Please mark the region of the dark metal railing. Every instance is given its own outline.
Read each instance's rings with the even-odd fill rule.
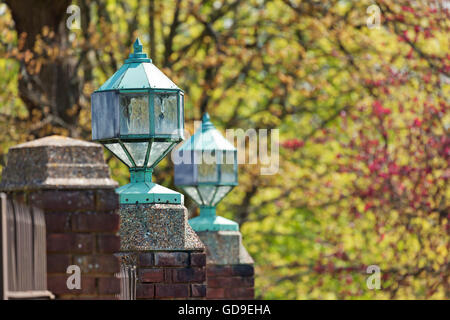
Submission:
[[[29,207],[22,203],[8,198],[5,193],[0,193],[0,287],[0,299],[30,299],[55,298],[47,289],[46,278],[46,234],[44,213],[39,208]]]

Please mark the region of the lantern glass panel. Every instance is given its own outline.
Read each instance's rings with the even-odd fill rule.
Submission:
[[[186,186],[182,188],[190,197],[191,198],[199,205],[203,204],[202,203],[202,201],[200,197],[196,188],[194,187],[190,187]]]
[[[118,158],[124,162],[128,167],[132,167],[133,166],[131,162],[120,144],[118,143],[113,143],[109,144],[105,144],[104,146],[109,150]]]
[[[206,163],[202,163],[197,165],[198,182],[200,183],[207,182],[217,182],[218,178],[218,174],[217,165],[216,163],[208,164],[210,163]]]
[[[93,140],[97,140],[114,138],[118,136],[119,129],[118,122],[117,112],[118,108],[119,98],[116,92],[110,91],[106,92],[96,92],[92,94],[91,98],[92,120],[92,136]]]
[[[212,206],[213,204],[214,206],[218,204],[232,188],[232,186],[219,186],[212,202]]]
[[[148,135],[150,132],[149,118],[148,95],[144,94],[120,94],[120,135],[128,135],[139,134]]]
[[[221,167],[221,182],[224,183],[231,183],[235,182],[236,178],[235,180],[234,162],[233,164],[222,164]]]
[[[220,171],[221,169],[221,183],[234,183],[238,181],[236,181],[235,158],[235,152],[223,152],[223,157],[221,160]]]
[[[216,187],[214,186],[198,186],[198,190],[203,200],[203,204],[206,205],[211,205]]]
[[[151,149],[149,159],[147,166],[152,167],[156,165],[159,161],[164,152],[171,147],[172,143],[173,142],[153,142],[151,146]]]
[[[123,143],[127,150],[130,154],[134,161],[136,165],[136,166],[141,167],[145,164],[144,163],[147,151],[148,146],[148,142],[135,142],[131,143],[129,142],[127,143],[125,142]]]
[[[181,186],[186,185],[195,185],[196,181],[194,175],[193,151],[184,151],[179,149],[175,149],[174,154],[174,179],[175,185]]]
[[[177,105],[178,107],[177,98],[178,93],[156,93],[154,97],[154,108],[155,130],[155,135],[178,135],[178,118]]]

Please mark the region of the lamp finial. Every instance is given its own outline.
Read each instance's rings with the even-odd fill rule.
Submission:
[[[136,63],[134,62],[143,63],[147,62],[152,63],[151,59],[148,58],[146,53],[143,52],[143,47],[142,43],[139,38],[136,38],[135,43],[134,41],[133,47],[134,51],[129,55],[129,59],[125,60],[125,63]]]
[[[214,126],[210,120],[210,117],[208,113],[206,112],[205,112],[202,118],[202,131],[206,131],[212,128],[214,128]]]
[[[134,53],[141,53],[143,48],[143,46],[139,38],[136,38],[136,39],[133,45],[134,51]]]

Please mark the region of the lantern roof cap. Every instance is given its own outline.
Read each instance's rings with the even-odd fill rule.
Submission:
[[[180,150],[187,151],[210,151],[214,150],[221,151],[236,151],[236,148],[225,138],[222,135],[215,127],[211,121],[208,113],[205,113],[202,118],[202,124],[201,129],[197,130],[194,135],[181,146]]]
[[[152,61],[143,50],[143,46],[138,37],[133,44],[134,50],[125,61],[125,62],[97,91],[123,90],[132,89],[175,89],[182,90],[152,63]]]

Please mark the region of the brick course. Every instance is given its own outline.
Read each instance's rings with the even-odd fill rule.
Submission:
[[[206,268],[203,262],[207,260],[204,252],[188,251],[172,251],[168,252],[160,251],[156,252],[143,252],[137,253],[137,275],[136,298],[139,299],[204,299],[206,296]]]
[[[206,277],[205,270],[206,269],[202,268],[188,267],[190,268],[186,268],[174,269],[172,272],[173,278],[173,282],[201,282],[205,281]]]
[[[207,299],[254,299],[254,269],[253,265],[248,265],[240,264],[238,265],[207,265],[207,291],[206,293]]]
[[[189,254],[186,252],[156,252],[155,255],[155,265],[158,266],[174,267],[181,266],[188,266],[189,262]]]
[[[30,205],[36,206],[48,211],[59,211],[63,212],[67,210],[74,211],[80,210],[81,211],[96,211],[95,198],[95,190],[41,190],[30,194],[29,197]]]
[[[97,252],[102,253],[115,253],[119,252],[120,248],[120,237],[115,234],[98,234],[97,237]]]
[[[155,285],[155,298],[188,298],[189,296],[189,284],[159,284]]]
[[[114,276],[120,269],[119,259],[113,255],[120,251],[120,239],[117,233],[119,227],[118,202],[118,196],[113,189],[82,190],[44,190],[33,192],[17,192],[13,196],[26,200],[28,204],[40,205],[44,210],[46,223],[47,241],[47,288],[55,294],[56,299],[116,299],[116,295],[120,293],[120,280]],[[81,270],[81,289],[68,290],[66,282],[69,276],[66,272],[68,266],[73,264],[79,266]]]
[[[163,282],[164,280],[164,269],[160,268],[156,268],[154,269],[143,269],[139,270],[139,278],[141,282],[145,283],[149,282],[150,283],[154,283]]]
[[[154,298],[155,288],[155,284],[139,283],[136,285],[136,298],[139,299],[152,299]]]
[[[192,253],[190,257],[191,265],[191,266],[195,266],[202,267],[206,266],[206,255],[199,253]]]
[[[113,212],[90,212],[86,213],[80,212],[82,213],[74,213],[72,216],[72,227],[73,231],[82,232],[117,232],[119,228],[119,216]]]
[[[120,292],[120,283],[117,278],[113,277],[102,277],[97,279],[98,285],[98,293],[102,295],[103,294],[107,295],[108,294],[112,294],[110,295],[116,294]]]

